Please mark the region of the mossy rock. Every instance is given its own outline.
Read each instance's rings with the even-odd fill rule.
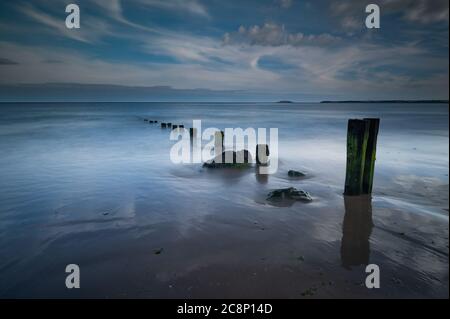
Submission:
[[[289,188],[278,189],[273,191],[268,194],[267,200],[272,201],[280,201],[285,199],[290,200],[309,202],[311,202],[312,198],[308,192],[301,190],[297,190],[297,189],[293,187],[289,187]]]
[[[226,151],[212,160],[207,162],[203,164],[203,167],[208,168],[229,168],[242,169],[251,167],[252,160],[250,153],[246,150],[242,150],[237,152],[231,151]]]

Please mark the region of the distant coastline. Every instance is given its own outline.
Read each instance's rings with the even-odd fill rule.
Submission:
[[[276,103],[284,104],[295,103],[293,101],[287,100],[281,100]]]
[[[447,104],[450,102],[447,100],[349,100],[335,101],[329,100],[331,101],[324,100],[326,101],[322,101],[319,103],[434,103],[443,104]]]

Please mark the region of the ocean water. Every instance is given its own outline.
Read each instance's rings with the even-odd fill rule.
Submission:
[[[90,297],[103,298],[126,297],[150,298],[241,297],[329,298],[338,297],[448,297],[448,231],[449,104],[358,104],[180,103],[2,103],[0,110],[0,297],[56,297],[69,298]],[[169,139],[169,131],[145,122],[144,118],[192,126],[192,119],[202,120],[202,128],[279,128],[278,172],[265,177],[257,174],[254,168],[232,171],[205,170],[201,164],[173,164],[168,156],[175,142]],[[346,132],[348,118],[377,117],[381,118],[373,194],[372,198],[343,198],[346,154]],[[273,205],[265,199],[272,189],[291,186],[308,191],[314,199],[311,203],[294,202],[287,205]],[[381,274],[381,289],[365,288],[365,266],[369,263],[378,264]],[[81,269],[81,289],[66,289],[65,266],[76,263]],[[307,173],[304,179],[290,179],[286,174],[291,168]]]

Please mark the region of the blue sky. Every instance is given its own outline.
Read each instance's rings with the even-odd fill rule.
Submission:
[[[82,85],[98,91],[99,84],[104,85],[100,95],[111,89],[110,85],[140,87],[168,86],[188,99],[193,91],[196,98],[233,99],[256,100],[289,99],[307,101],[327,99],[448,99],[449,58],[448,37],[448,0],[380,0],[376,1],[346,0],[335,1],[267,0],[126,0],[54,0],[22,1],[0,2],[0,95],[7,94],[13,84],[17,92],[23,92],[31,84],[51,96],[55,84],[75,83],[74,92]],[[381,7],[381,29],[365,29],[365,5],[375,3]],[[65,6],[70,3],[79,4],[81,11],[81,28],[69,30],[65,26]],[[147,100],[158,99],[157,89],[153,88]]]

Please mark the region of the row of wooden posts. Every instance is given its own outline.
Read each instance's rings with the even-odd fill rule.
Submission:
[[[347,136],[347,157],[345,186],[344,195],[353,195],[372,194],[376,154],[376,147],[380,121],[378,118],[365,118],[363,119],[351,119],[348,121]],[[256,160],[257,164],[267,164],[270,153],[268,144],[258,144],[256,147]],[[214,148],[224,150],[224,131],[217,131],[215,138],[216,144]],[[169,122],[161,122],[161,128],[170,128],[175,129],[180,128],[184,128],[184,125],[174,125]],[[195,135],[196,137],[196,128],[189,128],[191,140],[192,142]],[[159,121],[144,119],[150,123],[157,123]]]

